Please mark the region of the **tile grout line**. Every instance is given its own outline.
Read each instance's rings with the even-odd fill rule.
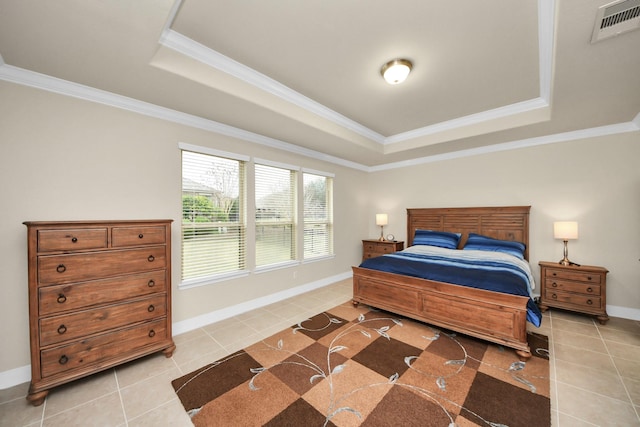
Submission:
[[[615,362],[614,358],[611,353],[607,344],[607,342],[602,335],[600,329],[596,323],[596,329],[601,339],[609,357],[613,365],[619,380],[621,382],[623,389],[624,389],[631,407],[635,413],[639,422],[640,420],[640,413],[637,406],[634,403],[628,388],[623,378],[625,378],[621,374],[617,364]]]
[[[128,419],[125,408],[124,403],[123,397],[121,392],[121,388],[119,382],[117,373],[116,369],[113,369],[113,374],[116,382],[116,386],[118,393],[119,398],[122,411],[125,422],[124,421],[124,426],[128,427]]]

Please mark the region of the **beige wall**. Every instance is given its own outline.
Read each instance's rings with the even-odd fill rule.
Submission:
[[[364,196],[367,175],[363,172],[245,142],[121,110],[0,81],[0,196],[2,211],[0,250],[2,294],[0,301],[0,340],[4,349],[0,353],[0,373],[29,365],[28,293],[27,288],[26,229],[22,221],[40,220],[170,218],[174,220],[172,265],[173,271],[173,321],[178,322],[267,295],[349,272],[360,256],[360,240],[368,225],[357,220],[364,215],[368,202]],[[291,164],[335,174],[335,259],[302,264],[292,269],[277,270],[191,289],[178,290],[180,275],[181,159],[178,141]]]
[[[606,266],[611,272],[609,278],[609,305],[640,310],[640,217],[640,178],[638,133],[599,138],[477,156],[369,174],[137,114],[0,81],[0,198],[2,205],[0,256],[2,260],[0,311],[1,336],[0,374],[29,365],[26,245],[26,228],[21,222],[28,220],[174,218],[173,285],[174,322],[180,322],[243,302],[347,272],[361,258],[361,239],[380,235],[374,223],[375,212],[389,212],[389,224],[384,231],[405,239],[405,208],[488,205],[531,205],[531,260],[534,267],[539,260],[560,260],[563,244],[552,239],[552,221],[571,218],[580,222],[580,239],[570,243],[570,258],[576,262]],[[186,290],[177,290],[180,274],[179,228],[181,197],[179,141],[335,173],[335,259],[302,265],[292,269],[275,271]]]
[[[610,271],[607,280],[607,303],[620,315],[634,308],[636,317],[640,310],[640,136],[638,132],[540,146],[439,162],[370,174],[370,187],[376,191],[374,210],[389,213],[389,230],[398,238],[406,239],[406,208],[415,207],[493,206],[506,205],[531,205],[530,228],[530,261],[537,281],[539,278],[538,261],[556,261],[562,259],[563,243],[553,239],[553,222],[559,220],[576,220],[579,224],[579,240],[569,242],[569,259],[580,264],[604,266]],[[370,234],[375,232],[374,220],[370,214]]]

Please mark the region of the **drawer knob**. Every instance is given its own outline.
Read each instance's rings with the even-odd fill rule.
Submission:
[[[65,302],[66,302],[67,299],[65,295],[63,294],[59,294],[59,296],[57,298],[57,302],[61,304]]]
[[[76,243],[78,241],[77,237],[74,237],[71,239],[72,243]]]
[[[153,255],[149,255],[148,257],[148,261],[151,262],[152,262],[156,259],[155,258]]]
[[[149,305],[148,309],[148,313],[149,311],[150,313],[154,311],[155,309],[154,305]]]
[[[557,295],[555,293],[553,294],[552,295],[552,299],[555,299],[553,300],[557,299]]]
[[[141,232],[138,236],[138,238],[142,239],[144,236]]]
[[[155,283],[155,281],[151,279],[150,281],[149,279],[148,286],[149,287],[154,287]]]
[[[68,362],[69,359],[68,358],[66,355],[62,355],[59,359],[59,364],[64,365]]]
[[[552,285],[552,287],[557,287],[558,286],[556,282],[553,282]]]
[[[555,272],[553,272],[552,275],[555,276],[558,274]]]
[[[149,331],[148,336],[151,338],[153,338],[155,335],[156,334],[154,330],[153,329]]]
[[[590,299],[589,299],[585,302],[589,305],[593,305],[593,301]]]
[[[586,289],[588,293],[589,291],[590,293],[594,291],[593,290],[591,287],[589,287]]]
[[[589,276],[588,275],[587,280],[591,281],[593,279],[591,278],[593,277]]]
[[[66,326],[63,324],[58,327],[57,332],[60,334],[64,334],[67,330]]]
[[[66,266],[63,264],[61,264],[57,266],[56,270],[58,273],[62,273],[66,271]]]

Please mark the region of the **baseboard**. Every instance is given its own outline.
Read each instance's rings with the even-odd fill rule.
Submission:
[[[616,306],[607,305],[607,312],[610,317],[615,317],[633,320],[640,321],[640,309]]]
[[[348,279],[352,277],[352,272],[347,272],[341,274],[329,277],[313,282],[283,291],[272,294],[239,304],[214,311],[192,318],[172,324],[173,331],[173,335],[177,335],[194,330],[207,325],[253,310],[317,289],[330,285],[339,281]]]
[[[311,291],[315,290],[352,277],[352,272],[351,271],[329,277],[303,285],[263,297],[259,298],[192,318],[172,324],[173,335],[177,335],[256,309]],[[15,386],[30,381],[31,377],[31,369],[30,365],[21,367],[6,371],[0,372],[0,390]]]

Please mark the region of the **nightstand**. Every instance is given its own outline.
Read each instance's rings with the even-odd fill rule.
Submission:
[[[539,262],[541,270],[540,279],[541,283],[539,307],[544,312],[550,307],[559,308],[587,314],[596,315],[599,322],[604,325],[609,319],[606,310],[606,277],[608,270],[602,267],[594,266],[565,266],[551,262]]]
[[[404,249],[404,241],[393,241],[367,240],[363,240],[363,261],[369,258],[377,257],[382,255],[387,254],[393,253]]]

